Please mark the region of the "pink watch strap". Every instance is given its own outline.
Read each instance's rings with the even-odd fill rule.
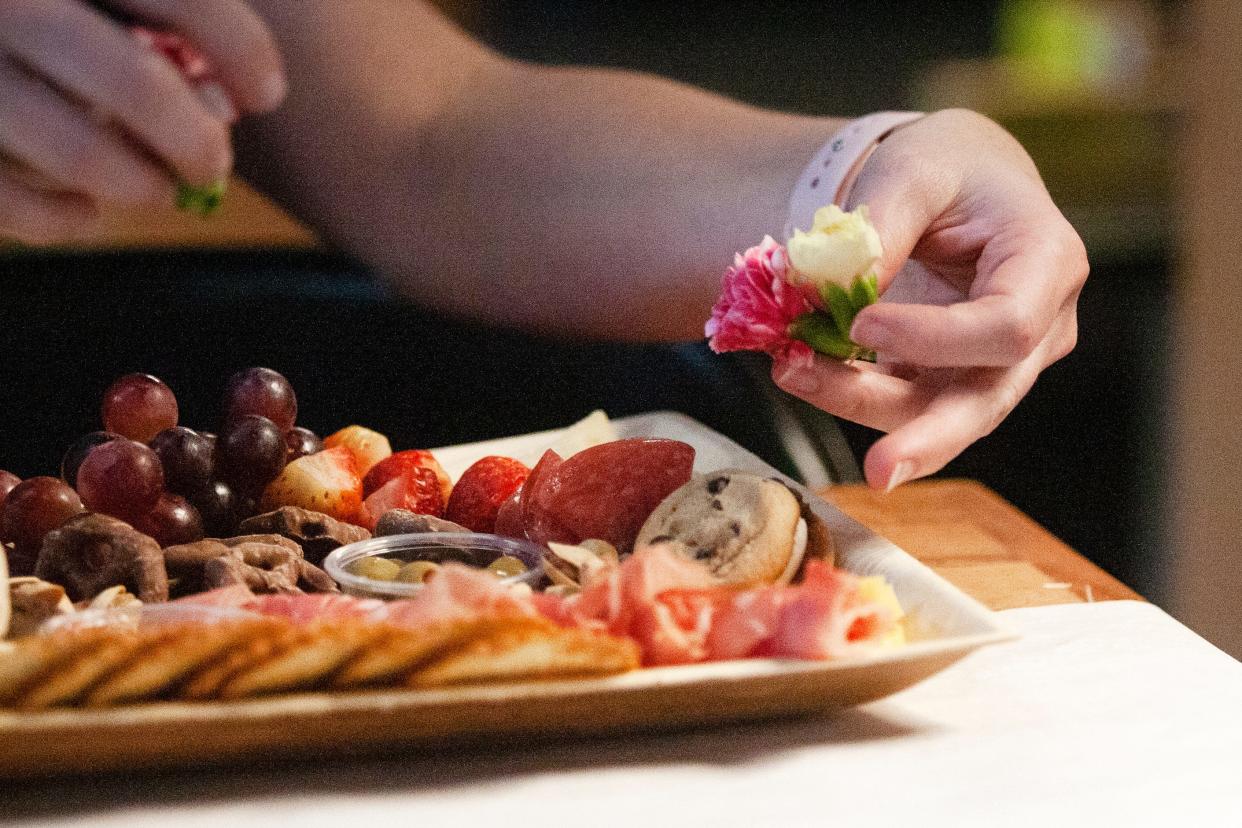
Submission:
[[[839,203],[838,199],[844,196],[845,185],[858,165],[888,133],[901,126],[923,117],[921,112],[877,112],[849,121],[823,145],[806,166],[790,196],[784,239],[791,238],[794,228],[806,230],[810,227],[816,210],[831,203]]]

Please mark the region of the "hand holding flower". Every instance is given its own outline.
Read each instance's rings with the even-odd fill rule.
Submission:
[[[863,467],[870,485],[885,489],[937,471],[976,440],[994,430],[1030,389],[1043,369],[1073,349],[1077,333],[1076,302],[1089,270],[1082,243],[1051,200],[1033,163],[1018,143],[997,125],[974,113],[957,110],[935,113],[898,131],[882,143],[860,172],[846,205],[866,203],[884,246],[876,271],[883,299],[858,313],[850,329],[851,339],[879,354],[875,365],[818,359],[809,367],[778,359],[771,374],[781,388],[829,412],[889,433],[870,448]]]
[[[938,470],[976,440],[993,430],[1025,395],[1043,369],[1072,350],[1077,334],[1076,303],[1088,270],[1082,243],[1052,202],[1028,156],[1006,132],[976,113],[950,111],[933,114],[894,133],[870,157],[854,184],[848,203],[869,205],[849,213],[831,205],[818,211],[809,232],[795,231],[784,257],[768,251],[768,259],[783,263],[784,284],[764,283],[783,315],[770,313],[756,326],[755,303],[730,300],[746,291],[738,286],[736,268],[725,275],[726,290],[707,328],[714,350],[759,348],[774,355],[773,377],[779,387],[835,415],[890,433],[870,447],[863,468],[871,486],[887,489]],[[806,305],[787,299],[788,287],[795,287]],[[876,365],[858,360],[876,354]],[[810,356],[810,349],[837,359]]]

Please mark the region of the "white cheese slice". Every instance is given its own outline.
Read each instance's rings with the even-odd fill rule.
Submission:
[[[564,459],[590,447],[617,440],[618,436],[615,428],[604,411],[596,410],[581,420],[569,426],[549,447]]]

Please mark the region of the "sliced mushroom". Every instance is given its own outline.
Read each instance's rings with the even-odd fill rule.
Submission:
[[[121,609],[142,606],[142,601],[128,591],[124,585],[116,585],[101,592],[88,602],[81,605],[78,609]]]
[[[563,544],[555,542],[548,543],[549,548],[544,554],[545,571],[554,585],[571,586],[577,588],[590,581],[595,575],[615,565],[618,561],[618,556],[615,548],[603,541],[587,540],[578,545]]]

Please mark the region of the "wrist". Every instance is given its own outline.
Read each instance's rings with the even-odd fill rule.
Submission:
[[[834,131],[829,139],[810,157],[789,196],[784,233],[786,240],[792,235],[794,229],[810,227],[816,209],[831,204],[843,204],[862,166],[883,140],[896,130],[923,117],[925,113],[913,112],[875,112],[847,122]]]

